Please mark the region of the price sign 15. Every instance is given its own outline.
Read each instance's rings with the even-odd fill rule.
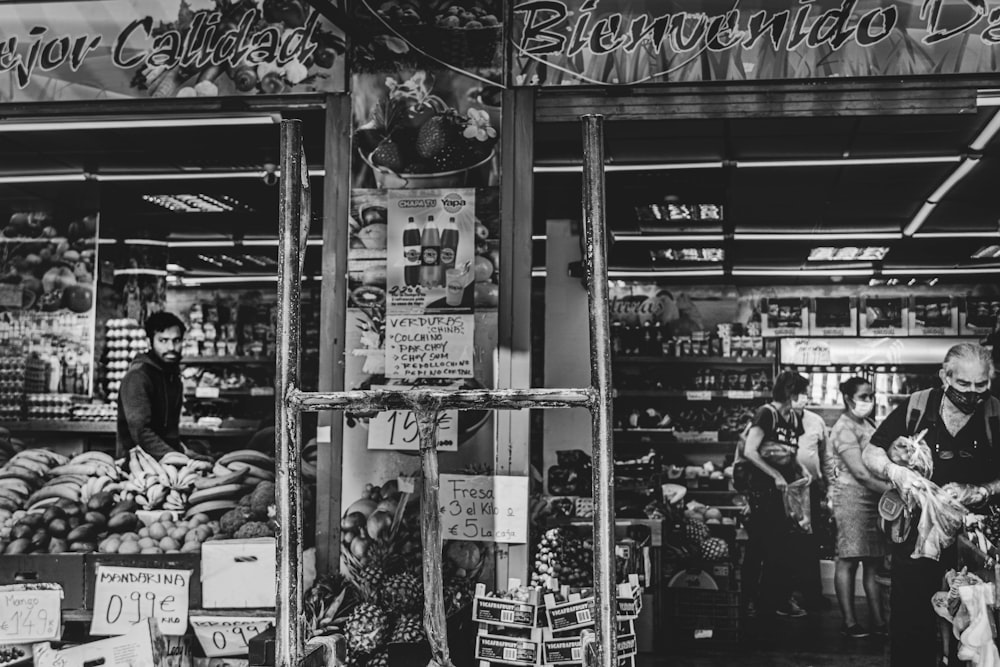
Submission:
[[[190,622],[207,658],[247,655],[250,640],[274,625],[274,617],[264,617],[258,618],[202,616],[204,617],[191,617]]]
[[[419,435],[416,417],[412,411],[383,411],[370,420],[369,426],[368,449],[406,450],[419,451]],[[439,451],[457,451],[457,430],[458,415],[457,411],[445,411],[438,414],[437,447]]]

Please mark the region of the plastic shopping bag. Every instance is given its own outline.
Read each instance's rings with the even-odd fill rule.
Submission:
[[[810,490],[811,478],[803,477],[787,485],[783,494],[785,513],[802,532],[811,533],[811,513]]]

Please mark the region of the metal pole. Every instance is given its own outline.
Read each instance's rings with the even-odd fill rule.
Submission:
[[[602,667],[617,667],[614,535],[614,465],[610,430],[612,422],[610,339],[608,311],[604,171],[603,115],[583,115],[583,213],[587,255],[586,268],[590,314],[590,334],[591,384],[595,391],[595,403],[592,408],[593,459],[593,489],[594,505],[593,528],[595,551],[594,560],[596,656],[588,652],[588,657]]]
[[[439,412],[437,408],[430,409],[426,407],[415,412],[419,434],[422,477],[421,484],[421,504],[422,508],[421,527],[424,594],[424,626],[434,661],[438,667],[452,667],[450,656],[446,624],[446,612],[443,594],[443,541],[441,525],[439,493],[440,487],[437,447],[437,429]]]
[[[277,578],[275,667],[298,667],[303,656],[304,636],[301,613],[302,508],[300,490],[300,410],[288,407],[286,396],[299,385],[300,305],[301,266],[299,262],[302,219],[301,176],[303,165],[300,121],[284,120],[281,124],[281,189],[279,238],[278,315],[275,409],[277,445],[276,450],[276,506],[279,529],[276,542]]]

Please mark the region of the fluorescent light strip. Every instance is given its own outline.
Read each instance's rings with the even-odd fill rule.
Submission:
[[[679,234],[629,234],[613,233],[613,239],[617,242],[642,242],[646,241],[657,242],[722,242],[726,239],[723,234],[693,234],[689,235]]]
[[[224,247],[228,248],[241,247],[277,247],[279,243],[278,239],[248,239],[240,242],[232,240],[179,240],[166,242],[165,244],[172,248],[207,247]],[[312,247],[322,246],[324,241],[320,238],[309,238],[306,245]]]
[[[0,176],[0,184],[17,184],[32,183],[55,182],[82,182],[88,180],[88,174],[82,173],[61,173],[11,176]]]
[[[650,277],[672,277],[676,278],[685,277],[721,277],[725,275],[724,271],[721,267],[717,269],[689,270],[641,270],[637,271],[623,270],[609,270],[607,273],[608,277],[623,278]]]
[[[543,268],[537,269],[532,269],[531,274],[532,277],[547,277],[547,270]]]
[[[126,173],[104,174],[93,174],[93,179],[102,182],[164,181],[187,180],[202,180],[235,179],[254,178],[263,179],[265,172],[261,171],[235,171],[231,172],[185,172],[169,173],[165,172],[149,173]]]
[[[936,203],[940,202],[943,197],[978,164],[979,158],[968,158],[956,168],[934,192],[926,201]]]
[[[543,241],[547,240],[547,235],[532,235],[531,237],[532,241]]]
[[[733,276],[758,277],[828,277],[836,276],[855,277],[866,277],[872,274],[872,269],[749,269],[741,269],[735,268],[731,271]]]
[[[968,146],[974,151],[982,151],[986,146],[1000,130],[1000,111],[997,111],[983,129],[974,141]]]
[[[45,121],[8,121],[0,122],[0,132],[36,132],[86,130],[111,130],[165,128],[182,128],[187,129],[195,126],[208,127],[232,126],[271,125],[279,122],[278,117],[273,115],[212,115],[210,116],[182,117],[103,119],[92,119]]]
[[[128,269],[118,269],[114,270],[114,276],[125,275],[145,275],[158,276],[162,277],[168,275],[166,270],[142,268],[130,268]]]
[[[605,173],[618,172],[632,172],[655,171],[710,169],[720,168],[725,164],[721,161],[708,161],[706,162],[669,163],[633,164],[606,164],[604,169]],[[582,173],[583,165],[535,165],[533,169],[534,173]]]
[[[922,232],[914,234],[912,238],[921,239],[965,238],[974,239],[995,239],[1000,238],[1000,230],[996,231],[990,232],[959,231],[953,232]]]
[[[740,241],[846,241],[871,240],[897,240],[903,237],[900,232],[845,232],[789,233],[746,233],[736,232],[733,240]]]
[[[995,107],[1000,106],[1000,89],[985,89],[979,91],[977,98],[977,106],[982,107]]]
[[[738,161],[734,163],[737,168],[771,168],[865,166],[923,164],[956,163],[963,158],[959,155],[952,156],[926,156],[904,157],[874,158],[809,159],[797,160],[749,161]]]
[[[932,202],[925,202],[918,211],[914,218],[906,226],[903,231],[903,236],[913,236],[916,232],[924,223],[936,207],[936,204]],[[937,237],[944,238],[946,237]]]
[[[1000,274],[1000,266],[993,265],[984,267],[964,267],[942,268],[922,268],[900,269],[882,269],[882,275],[891,276],[932,275],[932,276],[949,275],[971,275],[994,274]]]
[[[169,245],[167,241],[151,239],[127,238],[122,241],[126,245],[136,245],[159,246],[167,246]]]

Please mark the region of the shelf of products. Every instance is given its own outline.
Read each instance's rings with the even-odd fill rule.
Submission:
[[[616,389],[613,394],[618,398],[683,398],[689,401],[705,401],[717,399],[740,400],[752,400],[766,398],[770,398],[770,392],[747,390],[701,390],[697,389],[687,390],[674,390],[652,389],[647,390],[629,389]]]
[[[777,360],[771,357],[748,356],[740,357],[733,356],[729,357],[715,356],[667,357],[661,356],[616,356],[612,358],[614,364],[663,364],[732,365],[773,366]]]
[[[68,433],[91,434],[115,434],[117,426],[115,422],[89,422],[66,420],[30,420],[32,421],[0,422],[0,426],[12,432],[19,433]],[[182,436],[193,437],[228,437],[249,436],[256,432],[256,428],[217,428],[181,425],[180,432]]]
[[[199,356],[197,357],[186,358],[181,361],[183,366],[214,365],[256,365],[273,366],[275,363],[275,357],[252,357],[230,356],[218,357],[220,356]]]

